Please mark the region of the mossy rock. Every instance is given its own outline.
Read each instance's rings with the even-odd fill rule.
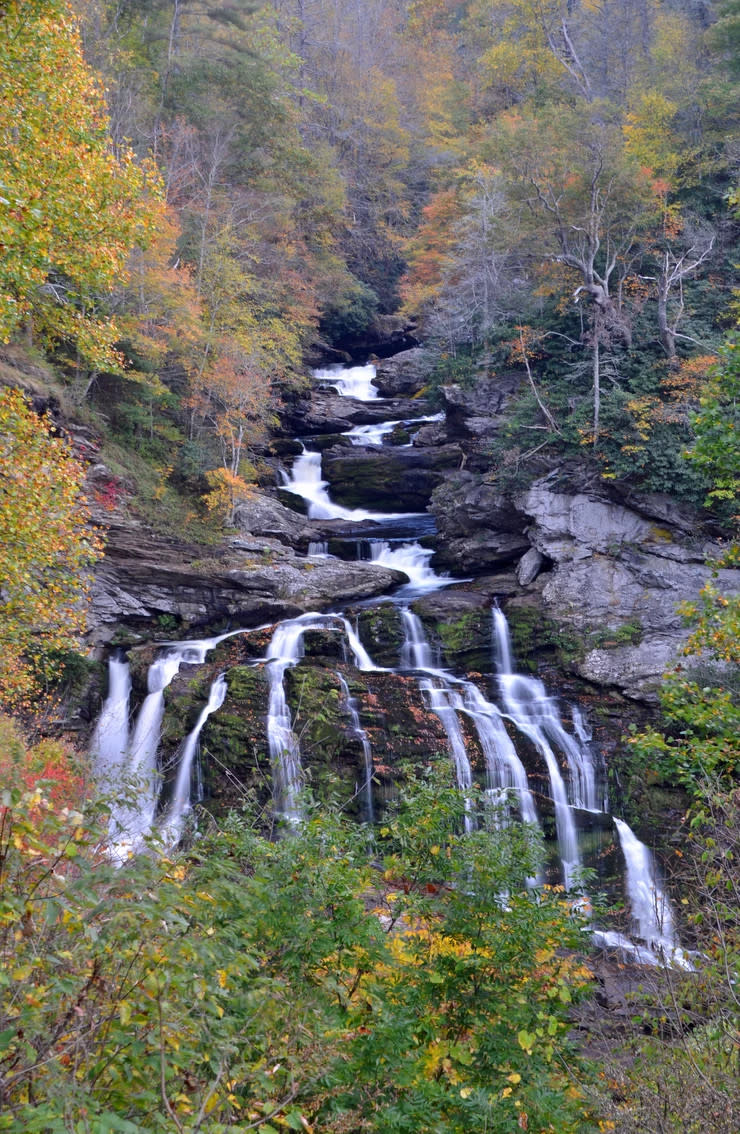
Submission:
[[[268,683],[263,668],[242,665],[231,668],[228,674],[228,691],[223,706],[208,718],[201,737],[201,748],[203,756],[204,785],[211,809],[218,811],[241,803],[245,797],[254,798],[260,806],[269,809],[272,794],[270,761],[266,733],[266,721],[269,693]]]
[[[365,778],[364,759],[361,742],[352,727],[336,673],[304,662],[286,672],[285,679],[286,698],[291,711],[294,733],[299,739],[302,765],[306,781],[314,796],[321,801],[331,798],[337,801],[347,814],[360,817],[363,811],[362,788]]]
[[[429,623],[440,643],[445,661],[451,667],[469,671],[486,672],[491,669],[491,639],[490,614],[488,610],[478,609],[465,612],[454,618],[448,618]]]
[[[571,668],[575,661],[585,654],[586,646],[583,640],[572,628],[560,626],[543,614],[538,606],[521,603],[510,603],[505,610],[511,637],[515,668],[523,672],[536,673],[543,662],[560,665],[565,669]]]
[[[384,603],[377,606],[363,609],[358,613],[357,622],[359,636],[376,664],[387,666],[398,665],[404,638],[404,633],[400,615],[397,606],[391,603]]]

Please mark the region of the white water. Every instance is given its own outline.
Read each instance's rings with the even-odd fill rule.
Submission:
[[[345,367],[340,364],[336,364],[326,368],[314,370],[314,375],[317,381],[334,388],[339,395],[354,398],[361,401],[373,401],[379,399],[379,393],[373,382],[377,371],[373,364],[367,364],[359,366]]]
[[[285,671],[296,664],[303,655],[305,632],[312,630],[343,630],[357,668],[362,671],[378,670],[348,620],[342,616],[312,612],[278,624],[266,654],[268,680],[270,687],[267,726],[267,736],[273,771],[273,786],[278,812],[290,822],[298,821],[301,815],[298,798],[302,785],[302,775],[300,745],[292,727],[292,720],[285,693],[284,682]]]
[[[499,688],[507,714],[519,730],[531,740],[543,757],[547,766],[552,800],[554,805],[559,848],[566,888],[571,888],[581,864],[575,822],[562,774],[545,732],[558,737],[565,748],[565,734],[555,710],[554,704],[539,680],[514,673],[508,625],[501,611],[494,608],[494,625]]]
[[[363,752],[365,777],[363,785],[363,790],[365,802],[365,820],[369,823],[374,823],[373,791],[372,787],[373,765],[371,746],[367,734],[361,725],[359,716],[357,700],[351,696],[347,680],[339,673],[335,673],[343,693],[344,705],[350,718],[353,730],[361,744]]]
[[[425,594],[455,582],[446,575],[437,574],[428,564],[433,554],[432,550],[423,548],[417,541],[400,544],[393,548],[389,542],[377,540],[372,542],[370,546],[371,561],[375,564],[403,572],[408,576],[409,583],[394,594],[399,597]]]
[[[307,554],[309,558],[327,558],[329,554],[328,551],[328,541],[312,541],[309,542]]]
[[[372,520],[380,522],[396,519],[400,516],[407,517],[416,513],[381,513],[360,509],[349,509],[332,502],[327,491],[327,482],[322,479],[321,454],[304,449],[294,462],[290,475],[283,473],[283,482],[286,490],[304,499],[308,505],[308,518],[330,520],[337,519],[351,522]]]
[[[167,814],[160,826],[160,837],[167,848],[176,847],[180,840],[186,816],[191,809],[191,786],[193,763],[197,751],[200,735],[209,716],[222,706],[227,692],[226,674],[220,674],[211,686],[207,703],[201,712],[195,726],[187,738],[183,746],[175,785]]]
[[[98,790],[109,798],[111,810],[108,852],[112,860],[120,863],[143,848],[146,837],[151,833],[161,784],[157,755],[164,711],[164,692],[183,664],[202,664],[208,652],[225,639],[244,631],[238,630],[210,638],[168,644],[164,654],[151,664],[147,678],[148,693],[139,710],[130,742],[124,745],[124,718],[128,716],[129,683],[127,663],[112,662],[109,696],[95,730],[91,750],[95,755],[95,776]]]
[[[399,419],[375,424],[359,425],[341,435],[349,439],[353,446],[383,446],[385,437],[392,433],[396,426],[410,427],[423,424],[444,421],[444,412],[437,414],[408,419]],[[405,444],[397,446],[399,448],[407,448],[413,446],[413,440]]]
[[[347,437],[353,446],[382,446],[384,438],[391,433],[399,421],[388,421],[377,424],[359,425],[341,435]]]
[[[407,608],[403,608],[400,612],[404,629],[404,640],[401,650],[401,656],[400,660],[402,668],[409,668],[431,670],[437,675],[441,675],[441,670],[423,630],[420,619]]]
[[[670,903],[657,881],[654,864],[649,850],[635,835],[625,821],[615,817],[614,821],[626,865],[625,883],[633,922],[632,930],[635,936],[645,942],[656,958],[691,970],[692,965],[678,946]]]
[[[111,850],[122,858],[140,848],[153,823],[159,786],[156,759],[166,688],[183,661],[199,663],[226,636],[173,645],[153,666],[149,679],[149,693],[139,713],[132,741],[128,743],[129,678],[125,662],[111,662],[110,692],[94,734],[98,782],[104,787],[120,778],[138,778],[141,790],[138,802],[121,804],[111,825]],[[578,711],[573,709],[573,735],[563,727],[555,703],[538,680],[514,673],[507,623],[501,611],[494,611],[494,637],[503,705],[517,728],[535,744],[547,764],[566,885],[570,885],[581,862],[572,807],[596,810],[596,780],[587,731]],[[405,638],[401,664],[422,671],[419,680],[422,695],[445,727],[458,784],[468,799],[467,830],[474,828],[471,799],[472,772],[459,717],[464,712],[475,726],[485,758],[489,798],[498,804],[516,797],[523,820],[537,824],[537,812],[527,776],[498,710],[474,684],[452,676],[435,658],[417,617],[404,609]],[[343,630],[349,653],[360,671],[378,671],[355,631],[343,615],[308,614],[277,626],[269,648],[266,669],[270,686],[268,737],[273,764],[275,804],[289,820],[298,820],[302,775],[300,750],[285,697],[284,674],[302,655],[304,634],[308,629]],[[625,882],[636,934],[644,946],[614,932],[594,931],[595,941],[630,952],[640,963],[656,963],[659,958],[690,969],[690,963],[677,946],[670,905],[657,883],[650,853],[621,820],[614,820],[626,862]],[[322,478],[321,454],[304,451],[285,478],[286,487],[307,501],[311,518],[386,521],[413,514],[385,514],[334,505]],[[410,581],[400,594],[423,594],[447,583],[428,566],[431,554],[415,542],[396,546],[377,540],[371,551],[371,561],[405,571]],[[175,792],[161,828],[164,841],[177,840],[190,803],[190,785],[198,738],[208,715],[221,705],[216,682],[196,727],[184,743]],[[372,383],[373,366],[317,372],[317,380],[334,385],[341,395],[372,401],[379,395]],[[362,744],[365,762],[364,792],[367,818],[373,821],[372,754],[344,677],[339,676],[352,726]],[[346,434],[354,444],[379,445],[399,421],[357,427]],[[552,746],[563,752],[569,769],[565,780]],[[326,543],[311,545],[309,555],[327,555]],[[441,419],[437,416],[402,422],[406,425]]]
[[[539,822],[533,796],[529,786],[525,769],[507,732],[501,715],[496,706],[487,701],[474,682],[465,682],[464,709],[471,717],[476,727],[486,761],[487,775],[489,788],[494,791],[502,790],[515,792],[523,821],[538,827]]]
[[[131,689],[130,668],[127,660],[112,656],[109,662],[108,693],[92,736],[90,750],[93,760],[93,772],[95,781],[101,794],[107,795],[120,783],[121,771],[126,759],[129,747],[129,706]]]
[[[291,714],[286,699],[283,679],[287,668],[296,664],[303,653],[303,638],[306,630],[322,626],[313,614],[279,624],[268,647],[267,659],[270,664],[266,667],[270,689],[268,706],[267,735],[273,773],[273,792],[277,809],[288,821],[295,822],[301,817],[297,798],[302,785],[302,774],[299,742],[293,731]]]
[[[401,651],[401,666],[424,670],[427,676],[419,679],[419,687],[428,706],[439,718],[447,735],[458,787],[464,793],[466,802],[465,830],[472,830],[474,826],[470,796],[473,780],[471,767],[457,713],[464,708],[460,694],[453,688],[449,675],[433,665],[432,652],[419,617],[407,608],[402,608],[401,613],[405,636]]]

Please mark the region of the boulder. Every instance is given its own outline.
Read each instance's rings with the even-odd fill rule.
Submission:
[[[536,578],[545,562],[544,556],[535,548],[530,548],[522,557],[517,566],[516,574],[518,582],[522,587],[526,587]]]
[[[501,416],[510,398],[520,387],[523,376],[516,372],[508,372],[501,375],[478,379],[472,387],[453,385],[444,386],[442,391],[448,431],[451,437],[476,437],[498,428],[501,423]]]
[[[310,542],[319,539],[317,532],[299,512],[290,509],[271,496],[256,492],[238,505],[235,511],[235,525],[240,532],[276,539],[292,547],[305,546]]]
[[[403,351],[389,358],[377,362],[374,383],[383,397],[407,397],[417,393],[424,388],[428,381],[433,362],[429,353],[419,346],[412,349]]]
[[[304,437],[320,434],[343,433],[358,425],[367,425],[428,415],[431,411],[426,400],[405,398],[381,399],[365,402],[324,390],[314,390],[310,397],[299,399],[286,403],[281,412],[281,426],[283,435]]]

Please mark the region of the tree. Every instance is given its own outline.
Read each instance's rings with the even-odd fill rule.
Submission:
[[[104,314],[104,297],[124,272],[133,243],[145,240],[156,220],[157,178],[151,166],[138,163],[125,145],[114,152],[109,141],[103,94],[97,79],[83,60],[76,21],[66,0],[11,0],[0,13],[0,318],[0,341],[23,327],[46,341],[71,340],[93,367],[120,367],[120,358],[115,351],[116,327]]]
[[[85,569],[99,556],[99,539],[89,523],[89,515],[81,493],[85,469],[72,457],[69,446],[60,436],[53,436],[51,426],[32,411],[19,391],[5,388],[0,395],[0,613],[0,699],[9,706],[32,694],[38,684],[31,663],[39,664],[54,651],[73,648],[84,625]]]
[[[625,155],[621,131],[613,109],[605,104],[583,103],[570,108],[556,106],[540,113],[512,114],[505,123],[500,123],[493,144],[511,181],[513,198],[529,217],[528,236],[530,262],[546,260],[574,272],[578,283],[571,296],[576,304],[588,301],[588,328],[584,338],[591,357],[593,404],[592,444],[597,448],[600,430],[602,355],[614,345],[631,346],[632,334],[623,285],[639,251],[641,231],[655,215],[655,203],[645,174]]]

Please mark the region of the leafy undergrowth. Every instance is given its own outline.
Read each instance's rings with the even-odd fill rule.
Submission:
[[[568,1009],[589,977],[570,949],[582,939],[580,916],[553,890],[533,898],[523,885],[539,852],[530,832],[516,827],[460,836],[463,802],[458,793],[437,782],[420,784],[381,830],[369,856],[366,831],[329,814],[309,815],[290,838],[268,843],[239,815],[210,831],[183,856],[145,855],[115,870],[101,850],[101,817],[53,805],[40,791],[5,793],[0,820],[0,988],[0,1130],[19,1133],[257,1131],[388,1132],[547,1131],[559,1134],[594,1129],[579,1086],[580,1070],[566,1039]]]

